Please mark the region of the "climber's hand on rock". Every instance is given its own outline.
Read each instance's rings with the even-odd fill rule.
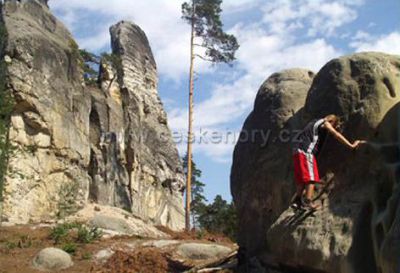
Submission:
[[[363,140],[357,140],[352,144],[352,148],[355,150],[357,149],[362,145],[368,144],[367,143],[367,141]]]
[[[356,140],[356,142],[355,140],[351,146],[353,150],[356,150],[360,144],[362,142],[360,140]]]

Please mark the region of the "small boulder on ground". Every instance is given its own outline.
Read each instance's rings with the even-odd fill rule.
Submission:
[[[73,264],[71,257],[69,254],[62,250],[57,248],[50,247],[44,249],[40,251],[34,259],[33,262],[33,266],[37,269],[43,271],[56,270],[60,270],[68,268],[72,266]]]
[[[181,256],[186,259],[199,260],[204,260],[214,258],[222,257],[232,252],[231,248],[225,246],[213,244],[195,243],[185,243],[177,246],[177,254]]]
[[[130,213],[119,208],[108,206],[97,205],[91,204],[87,204],[84,208],[66,219],[67,222],[81,222],[88,223],[88,226],[100,228],[107,234],[111,236],[118,235],[128,235],[132,236],[134,235],[149,238],[168,238],[169,236],[159,230],[150,223],[147,223],[141,219]]]

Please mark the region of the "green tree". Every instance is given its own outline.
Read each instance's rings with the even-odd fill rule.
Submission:
[[[79,53],[82,60],[81,64],[84,74],[84,79],[87,84],[94,84],[97,82],[98,76],[98,72],[93,68],[97,68],[100,63],[100,57],[84,49],[79,49]]]
[[[203,210],[198,218],[199,223],[201,227],[209,232],[214,233],[218,233],[223,234],[227,236],[233,240],[236,240],[237,230],[237,220],[236,211],[233,203],[230,204],[219,195],[217,195],[212,203],[206,206]]]
[[[192,175],[191,182],[192,180],[191,187],[191,204],[190,209],[191,207],[192,224],[194,228],[198,228],[199,226],[198,218],[204,211],[207,205],[206,204],[207,200],[204,195],[204,188],[205,184],[200,181],[201,175],[201,170],[197,168],[196,164],[192,161]],[[188,158],[186,154],[183,160],[183,164],[186,176],[187,174]]]
[[[182,17],[191,27],[190,52],[189,87],[189,102],[188,133],[187,150],[188,162],[191,163],[192,154],[193,126],[193,104],[194,82],[194,63],[195,57],[214,63],[232,63],[235,59],[235,53],[239,46],[235,37],[224,32],[221,17],[221,8],[222,0],[194,0],[182,3]],[[191,191],[192,166],[188,163],[187,171],[186,194],[186,210],[185,212],[186,230],[190,230],[190,217]],[[205,49],[204,55],[195,54],[195,47],[200,47]],[[197,37],[199,41],[195,40]]]

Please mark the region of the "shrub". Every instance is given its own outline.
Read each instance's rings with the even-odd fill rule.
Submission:
[[[72,242],[69,242],[65,243],[62,247],[62,249],[66,252],[70,254],[75,254],[77,247],[78,246],[74,243]]]
[[[64,240],[67,236],[69,232],[69,229],[67,225],[63,224],[59,225],[55,226],[57,227],[53,227],[49,236],[53,241],[54,239],[54,243],[57,244]]]
[[[77,183],[70,183],[66,184],[63,184],[60,188],[58,195],[60,198],[58,204],[58,208],[57,217],[61,219],[64,218],[69,215],[72,214],[78,210],[78,206],[76,202],[76,198],[78,194],[79,188],[79,184]]]
[[[97,227],[93,227],[89,229],[86,227],[82,225],[78,228],[77,242],[87,244],[85,243],[89,243],[93,241],[101,238],[102,232]]]
[[[120,73],[122,72],[122,61],[120,56],[116,54],[112,53],[110,54],[105,52],[101,54],[102,59],[107,62],[110,63],[117,72]]]

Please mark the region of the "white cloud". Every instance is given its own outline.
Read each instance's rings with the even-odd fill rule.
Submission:
[[[262,2],[262,0],[224,0],[222,4],[222,8],[224,13],[228,13],[229,14],[239,12],[243,12],[250,9],[254,8]]]
[[[300,0],[296,1],[288,0],[275,0],[264,5],[263,10],[264,14],[263,21],[269,26],[271,31],[275,33],[290,32],[302,28],[307,30],[308,35],[313,36],[320,34],[328,35],[329,36],[335,34],[335,30],[340,27],[355,20],[357,16],[354,6],[360,5],[364,1],[351,1],[347,0],[339,1],[315,0]]]
[[[365,32],[358,32],[351,43],[350,42],[350,47],[354,48],[356,52],[365,51],[379,51],[391,54],[395,54],[400,55],[400,32],[396,31],[391,33],[379,36],[374,36],[369,34]]]
[[[110,37],[109,30],[110,29],[106,28],[102,30],[97,31],[99,32],[93,36],[88,37],[84,38],[78,38],[78,43],[80,47],[85,49],[89,49],[92,51],[97,51],[102,49],[107,45],[110,43]]]

